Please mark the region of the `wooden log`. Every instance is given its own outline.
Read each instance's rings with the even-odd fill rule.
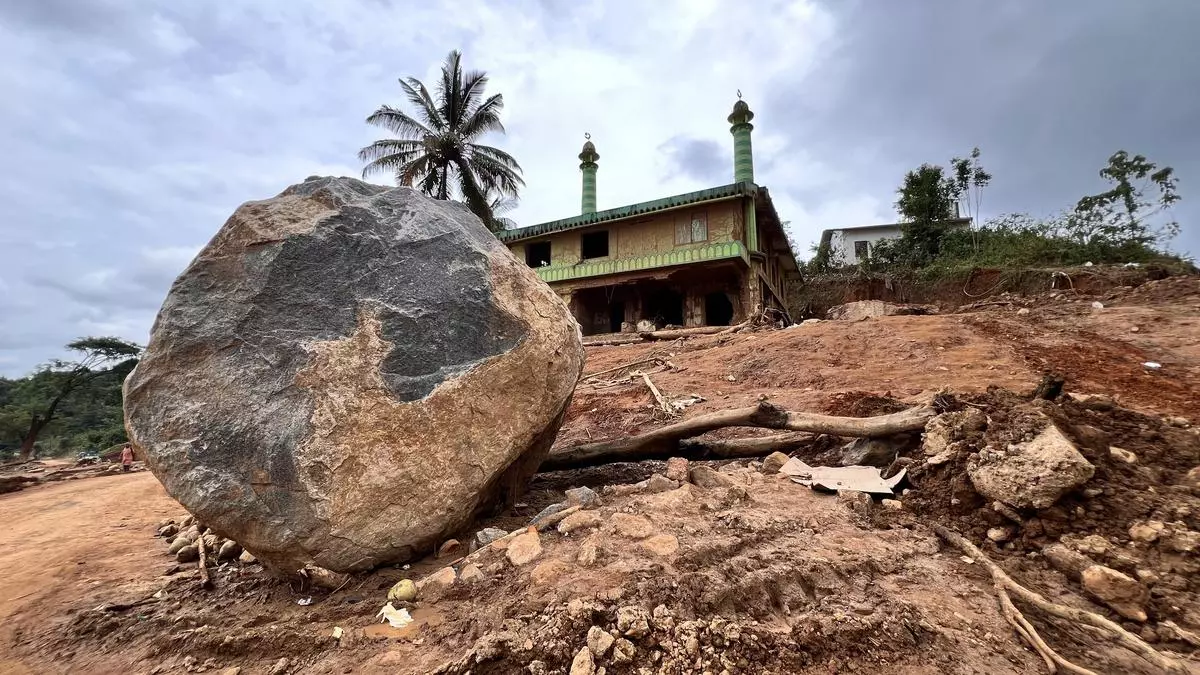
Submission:
[[[672,340],[697,335],[709,335],[721,333],[728,330],[729,326],[705,326],[699,327],[666,330],[650,331],[638,333],[640,337],[645,340]]]
[[[543,462],[539,471],[549,471],[584,467],[616,462],[638,461],[674,456],[680,452],[679,440],[694,437],[719,428],[749,426],[850,437],[882,437],[923,429],[927,421],[935,415],[935,411],[925,406],[887,415],[863,418],[840,417],[788,411],[764,401],[755,406],[714,412],[681,421],[635,436],[588,443],[553,452]]]
[[[648,374],[641,372],[641,376],[654,398],[657,404],[662,411],[669,416],[675,416],[675,412],[671,408],[652,381]]]
[[[660,357],[652,357],[624,364],[614,367],[582,376],[582,380],[594,378],[599,376],[650,363],[662,362],[664,360]]]

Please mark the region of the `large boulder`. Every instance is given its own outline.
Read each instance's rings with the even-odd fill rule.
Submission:
[[[1065,494],[1083,485],[1093,476],[1095,468],[1078,450],[1072,442],[1050,421],[1046,419],[1045,426],[1032,440],[1011,445],[1006,449],[986,448],[970,459],[967,468],[969,478],[977,491],[986,497],[1019,508],[1043,509],[1052,505]]]
[[[390,189],[352,179],[313,177],[271,199],[241,206],[174,284],[158,316],[145,355],[125,383],[126,423],[131,439],[168,492],[196,516],[281,572],[293,572],[310,563],[333,571],[353,571],[407,559],[427,550],[498,500],[515,496],[549,450],[583,365],[580,329],[560,299],[458,203],[432,200],[409,188]]]
[[[936,313],[936,309],[928,306],[912,305],[900,305],[879,300],[863,300],[843,304],[832,307],[827,310],[827,318],[831,320],[856,321],[887,316],[900,315],[920,315]]]

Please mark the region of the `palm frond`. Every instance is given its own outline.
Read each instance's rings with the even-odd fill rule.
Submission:
[[[499,149],[492,146],[477,144],[470,145],[473,154],[483,155],[517,173],[521,173],[522,169],[516,160],[509,154]]]
[[[359,160],[367,163],[363,170],[364,178],[372,174],[383,172],[395,172],[421,155],[424,146],[418,141],[399,139],[383,139],[361,149],[358,154]]]
[[[441,69],[441,81],[437,89],[438,96],[441,104],[440,108],[443,118],[450,129],[456,129],[460,122],[461,114],[460,110],[462,73],[461,64],[461,53],[457,50],[453,50],[448,55]]]
[[[408,101],[419,110],[430,128],[440,131],[445,130],[446,124],[433,100],[424,84],[415,77],[409,77],[399,81]]]
[[[495,221],[489,201],[487,188],[476,177],[468,161],[464,159],[456,162],[460,191],[468,208],[477,216],[490,231],[495,231],[500,227]]]
[[[418,139],[436,134],[432,130],[403,111],[384,104],[366,119],[367,123],[385,128],[403,138],[412,139]]]
[[[485,188],[510,196],[517,195],[524,182],[521,176],[510,168],[482,154],[472,154],[468,161],[472,171],[476,174],[479,181]]]
[[[478,106],[488,82],[488,75],[482,71],[468,71],[463,77],[461,91],[462,107],[460,114],[463,121],[471,117]]]
[[[489,132],[493,131],[503,134],[505,129],[500,119],[499,114],[504,105],[502,94],[495,94],[487,99],[473,111],[467,119],[457,129],[465,139],[470,140]]]

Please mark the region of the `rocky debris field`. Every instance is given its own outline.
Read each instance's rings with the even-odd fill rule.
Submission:
[[[34,486],[66,480],[74,480],[123,473],[120,462],[99,462],[79,465],[63,460],[32,461],[12,463],[0,467],[0,494],[16,491]],[[147,470],[142,462],[134,462],[129,472],[136,472]]]
[[[585,373],[557,438],[556,451],[594,440],[634,435],[708,412],[752,405],[763,397],[785,408],[861,418],[926,405],[939,412],[922,431],[867,441],[793,433],[785,453],[726,461],[647,461],[537,474],[519,502],[460,531],[428,558],[349,575],[321,573],[285,583],[232,541],[187,515],[163,495],[124,496],[130,527],[79,529],[87,514],[78,510],[53,547],[37,538],[58,571],[25,600],[5,598],[3,644],[18,672],[245,673],[801,673],[868,672],[1033,673],[1047,668],[1001,609],[989,563],[1051,604],[1101,617],[1130,639],[1056,616],[1014,594],[1011,600],[1031,629],[1064,659],[1100,673],[1200,672],[1200,556],[1200,348],[1194,338],[1200,314],[1200,282],[1169,279],[1100,296],[1010,297],[960,313],[879,316],[660,343],[589,349]],[[903,479],[893,494],[825,493],[795,482],[796,461],[811,467],[862,464]],[[19,513],[25,535],[54,509],[20,511],[21,501],[99,480],[29,490],[0,499],[0,516]],[[1051,368],[1064,380],[1063,393],[1046,400],[1030,394]],[[771,435],[771,430],[721,429],[696,439],[708,442]],[[939,526],[959,533],[978,548],[971,556],[937,533]],[[0,557],[26,551],[29,544],[0,535]],[[671,410],[664,408],[635,371],[649,375]],[[71,547],[86,566],[71,560],[54,556],[58,547]],[[19,577],[0,588],[20,597]],[[131,485],[146,474],[111,482]]]

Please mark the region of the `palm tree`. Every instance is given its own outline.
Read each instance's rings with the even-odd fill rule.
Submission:
[[[416,109],[416,117],[385,104],[367,118],[368,123],[388,129],[399,137],[379,140],[359,151],[359,159],[365,162],[363,176],[391,172],[398,184],[416,187],[429,196],[444,200],[459,198],[493,231],[505,228],[495,217],[492,199],[516,198],[524,183],[519,165],[512,156],[496,148],[474,142],[488,132],[505,133],[499,115],[503,107],[503,96],[498,94],[483,98],[488,76],[482,71],[462,71],[460,51],[451,51],[442,67],[441,80],[436,87],[436,102],[422,82],[411,76],[399,81],[408,101]]]
[[[507,229],[515,229],[518,225],[512,218],[501,215],[507,213],[516,209],[520,200],[516,197],[507,197],[503,195],[495,195],[488,198],[489,206],[496,226],[492,231],[497,231]]]

